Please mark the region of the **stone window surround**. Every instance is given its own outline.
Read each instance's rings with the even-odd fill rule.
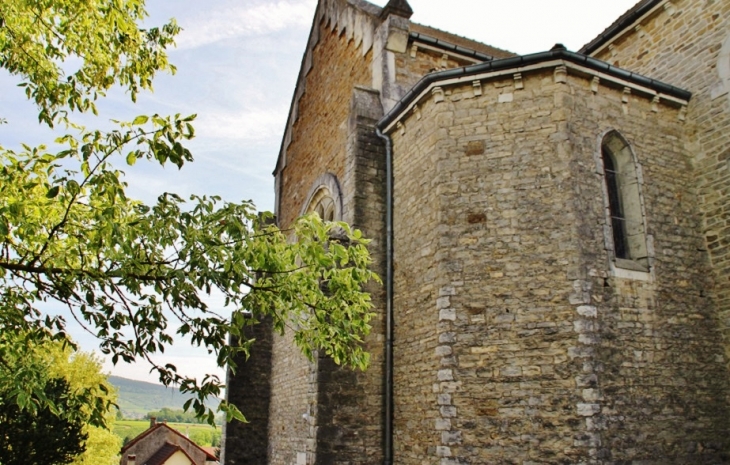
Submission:
[[[718,58],[717,67],[720,80],[719,85],[714,88],[712,94],[713,99],[723,96],[726,96],[730,102],[730,35],[728,35],[723,42]]]
[[[320,215],[325,214],[324,220],[341,221],[343,212],[342,197],[339,181],[333,173],[328,172],[319,176],[313,184],[307,196],[307,201],[304,203],[300,215],[316,211],[321,207]]]
[[[643,181],[642,170],[632,146],[619,131],[612,128],[601,133],[597,139],[597,149],[594,154],[597,171],[601,178],[601,186],[603,195],[605,216],[604,227],[604,244],[609,256],[609,267],[612,275],[619,278],[644,281],[652,281],[653,267],[653,239],[647,232],[644,197],[642,191]],[[614,243],[608,192],[603,163],[603,147],[611,136],[618,138],[624,144],[620,151],[623,159],[616,160],[617,170],[628,169],[634,173],[635,180],[633,192],[621,192],[622,197],[634,196],[633,207],[624,212],[626,216],[634,218],[634,242],[638,243],[630,254],[632,258],[616,258],[614,254]],[[633,258],[637,253],[644,256]]]

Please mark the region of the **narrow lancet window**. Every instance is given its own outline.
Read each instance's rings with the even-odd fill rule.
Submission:
[[[617,258],[627,259],[630,258],[628,253],[626,233],[626,219],[624,216],[622,208],[617,174],[614,161],[606,149],[602,147],[602,153],[606,185],[608,197],[614,247],[614,253]]]
[[[638,170],[630,145],[626,141],[618,132],[612,131],[604,137],[601,146],[601,151],[607,198],[607,207],[610,220],[612,244],[613,257],[617,266],[648,270],[648,258],[645,225]]]

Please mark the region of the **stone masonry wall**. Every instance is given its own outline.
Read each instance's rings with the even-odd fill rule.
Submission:
[[[727,413],[722,399],[726,391],[720,340],[712,303],[707,297],[707,254],[702,251],[696,201],[689,182],[679,110],[663,105],[654,113],[650,100],[636,95],[623,104],[623,90],[602,86],[592,93],[589,78],[570,76],[556,80],[551,70],[524,75],[519,89],[511,77],[484,81],[477,96],[472,83],[443,89],[443,101],[430,95],[392,134],[395,155],[396,343],[396,455],[399,463],[623,463],[633,459],[648,463],[698,463],[719,458],[727,448]],[[602,174],[598,173],[601,137],[610,129],[617,129],[633,144],[643,169],[648,230],[654,245],[652,272],[644,280],[623,278],[612,271],[604,237],[606,221]]]
[[[268,431],[269,443],[268,464],[295,465],[309,465],[314,452],[313,418],[315,414],[316,392],[316,364],[310,363],[295,346],[292,335],[288,333],[283,336],[274,333],[272,353],[271,394]]]
[[[713,293],[717,300],[726,341],[730,341],[730,200],[727,187],[730,182],[730,58],[730,2],[719,0],[676,0],[662,5],[654,15],[599,52],[596,57],[629,70],[690,90],[693,95],[687,110],[687,133],[690,138],[690,150],[694,172],[692,180],[697,192],[704,218],[705,247],[709,250],[716,283]],[[730,356],[730,344],[726,352]]]
[[[412,48],[412,43],[409,43],[409,47],[406,52],[397,54],[395,58],[396,66],[396,81],[405,89],[409,89],[419,81],[424,76],[432,72],[473,64],[473,62],[468,62],[448,56],[444,59],[444,54],[439,54],[432,50],[418,49],[414,52]]]
[[[577,198],[578,228],[582,260],[572,272],[576,289],[583,293],[573,297],[578,317],[574,323],[580,338],[572,357],[583,362],[583,375],[588,382],[581,394],[587,432],[581,440],[590,445],[591,456],[608,464],[635,460],[644,463],[718,463],[729,451],[730,425],[725,400],[729,384],[723,369],[722,341],[716,309],[710,296],[712,287],[708,257],[704,246],[698,198],[692,183],[691,157],[685,147],[685,123],[680,119],[679,110],[665,106],[653,106],[648,98],[633,95],[623,104],[619,91],[602,86],[594,93],[578,79],[571,79],[572,94],[564,99],[570,122],[571,169]],[[612,258],[607,249],[606,232],[607,219],[599,139],[610,130],[617,130],[630,144],[637,160],[649,249],[650,273],[623,274],[607,265]]]
[[[481,96],[474,95],[473,85],[445,89],[445,100],[436,104],[433,98],[422,104],[420,121],[416,114],[406,121],[404,135],[395,134],[396,174],[397,334],[397,374],[417,364],[419,375],[397,379],[397,447],[405,453],[403,463],[421,463],[424,459],[445,464],[471,463],[576,462],[586,453],[573,440],[584,429],[575,408],[580,392],[573,377],[580,365],[568,355],[577,338],[573,331],[572,282],[565,278],[567,265],[577,258],[577,237],[570,225],[575,218],[570,206],[569,153],[557,147],[567,132],[566,124],[555,120],[562,112],[553,92],[552,74],[528,82],[523,90],[514,91],[512,77],[482,84]],[[426,446],[417,451],[412,444]],[[418,413],[419,421],[408,418]]]
[[[383,357],[377,352],[373,354],[374,368],[365,375],[339,369],[325,357],[310,365],[294,346],[291,336],[274,338],[272,389],[272,406],[270,412],[270,464],[357,463],[371,463],[380,451],[380,424],[382,416],[379,375]],[[343,219],[352,222],[354,208],[346,181],[352,174],[347,166],[350,152],[347,148],[354,134],[350,126],[350,109],[354,86],[371,84],[371,50],[363,56],[352,35],[340,33],[335,23],[324,20],[319,26],[319,40],[312,53],[312,68],[306,77],[305,92],[298,103],[298,118],[292,129],[291,142],[287,150],[287,165],[282,172],[279,226],[286,228],[300,215],[315,180],[324,173],[333,173],[343,186]],[[383,333],[376,319],[372,337]],[[363,384],[366,377],[375,381]],[[364,234],[378,233],[377,228]]]
[[[363,57],[353,41],[336,29],[330,30],[323,22],[320,26],[320,40],[313,52],[313,66],[306,80],[306,92],[299,102],[299,117],[293,127],[292,140],[287,152],[287,165],[282,172],[281,211],[279,222],[282,228],[290,225],[299,215],[313,182],[323,173],[329,172],[342,179],[345,167],[344,149],[347,143],[349,111],[353,88],[357,85],[371,86],[371,51]]]
[[[246,418],[246,422],[235,421],[224,424],[223,436],[224,448],[221,462],[225,465],[265,464],[268,456],[268,432],[271,389],[270,383],[271,375],[271,353],[273,332],[270,318],[266,318],[262,322],[244,329],[244,333],[248,339],[255,339],[248,358],[242,355],[236,358],[237,369],[235,374],[228,372],[227,379],[226,400],[239,407]]]
[[[435,330],[437,319],[435,304],[438,292],[436,280],[438,267],[434,258],[439,236],[437,199],[442,187],[438,185],[436,165],[439,141],[443,138],[445,130],[441,128],[437,115],[433,111],[416,127],[411,128],[402,135],[398,132],[391,134],[393,143],[394,203],[394,310],[395,326],[394,349],[394,393],[395,403],[394,446],[395,456],[398,464],[425,463],[436,457],[435,450],[439,443],[439,433],[433,428],[439,411],[432,388],[439,365],[433,353],[438,342],[438,335]]]
[[[338,367],[328,359],[321,358],[318,371],[317,444],[316,463],[325,465],[344,464],[352,465],[357,464],[367,465],[382,462],[383,418],[384,307],[384,287],[372,282],[367,289],[371,294],[375,316],[370,322],[371,334],[364,340],[371,355],[370,367],[364,372]],[[362,230],[364,236],[370,239],[369,250],[373,259],[372,269],[384,277],[384,238],[385,154],[383,141],[375,135],[375,123],[383,115],[378,92],[357,86],[353,91],[348,124],[349,135],[346,150],[346,167],[343,179],[343,220]]]

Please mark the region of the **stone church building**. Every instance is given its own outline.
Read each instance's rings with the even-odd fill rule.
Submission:
[[[241,404],[250,423],[227,424],[224,464],[310,465],[315,464],[709,464],[730,462],[730,234],[730,0],[643,0],[576,53],[558,45],[545,52],[521,56],[409,21],[412,11],[406,0],[392,0],[383,9],[361,0],[319,0],[274,173],[277,223],[286,228],[301,214],[316,210],[323,218],[348,221],[373,239],[371,250],[384,285],[372,287],[376,316],[367,344],[373,360],[366,373],[340,369],[324,357],[311,364],[294,348],[289,334],[279,335],[262,323],[251,330],[257,340],[250,358],[229,381],[229,400]]]

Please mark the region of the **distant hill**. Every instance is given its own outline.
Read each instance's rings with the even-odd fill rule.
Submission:
[[[118,404],[125,418],[141,418],[150,411],[160,410],[164,407],[175,409],[182,409],[183,405],[192,396],[188,394],[182,394],[178,389],[166,387],[160,384],[138,381],[115,376],[109,376],[109,382],[118,389]],[[216,408],[221,399],[214,399],[206,403],[208,407]]]

